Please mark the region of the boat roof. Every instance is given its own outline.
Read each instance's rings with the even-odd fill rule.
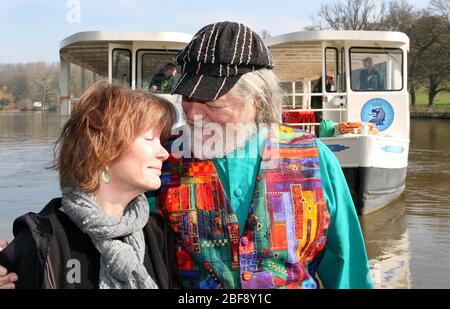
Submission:
[[[323,30],[318,31],[302,31],[289,33],[272,37],[266,39],[265,43],[269,46],[291,42],[320,41],[342,41],[379,42],[388,42],[392,43],[405,44],[409,47],[409,39],[407,35],[401,32],[387,31],[369,31],[341,30],[337,31]]]
[[[192,39],[192,35],[184,33],[172,32],[128,32],[106,31],[89,31],[76,33],[62,40],[60,44],[60,58],[106,76],[108,71],[108,43],[117,44],[130,45],[134,42],[145,42],[147,48],[151,48],[165,50],[179,50],[185,47],[188,42]]]
[[[352,46],[384,47],[390,46],[395,47],[405,47],[408,51],[409,45],[409,39],[407,35],[401,32],[381,31],[300,31],[267,38],[265,41],[272,53],[276,64],[274,70],[281,80],[288,81],[316,79],[322,74],[321,70],[322,64],[322,42],[339,45],[350,42]]]
[[[300,31],[271,37],[264,40],[274,56],[276,65],[275,72],[284,80],[295,80],[311,78],[316,78],[321,74],[322,54],[322,42],[341,44],[351,42],[356,46],[405,46],[409,50],[409,39],[407,35],[401,32],[381,31]],[[193,36],[190,34],[174,32],[126,32],[104,31],[89,31],[76,33],[62,40],[60,44],[60,58],[106,76],[108,71],[108,44],[131,45],[136,42],[145,42],[147,48],[153,48],[159,50],[179,50],[183,48],[189,43]]]

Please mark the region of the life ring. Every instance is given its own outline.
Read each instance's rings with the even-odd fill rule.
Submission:
[[[362,134],[362,122],[342,122],[337,125],[340,134]],[[376,132],[376,126],[372,123],[364,123],[369,126],[368,127],[368,133],[371,134],[375,134]]]
[[[342,122],[338,124],[338,128],[340,129],[355,128],[360,128],[362,124],[361,122]]]

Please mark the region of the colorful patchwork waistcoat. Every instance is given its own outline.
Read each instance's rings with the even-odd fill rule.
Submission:
[[[212,161],[201,161],[194,159],[176,159],[171,156],[163,167],[162,186],[157,198],[158,210],[165,216],[176,234],[177,244],[177,264],[180,283],[185,288],[318,288],[315,272],[317,267],[316,258],[325,246],[327,229],[330,219],[327,206],[323,195],[317,146],[314,139],[311,135],[289,127],[277,125],[271,128],[269,137],[264,142],[262,157],[248,216],[243,233],[241,236],[237,218],[229,202]]]

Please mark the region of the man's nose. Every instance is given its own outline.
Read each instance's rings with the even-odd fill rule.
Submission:
[[[183,109],[186,115],[189,120],[194,120],[195,115],[196,117],[200,116],[201,118],[202,119],[206,117],[205,107],[204,103],[193,102],[195,101],[187,102],[185,100],[182,104]]]

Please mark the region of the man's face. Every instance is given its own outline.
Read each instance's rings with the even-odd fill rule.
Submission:
[[[363,65],[366,70],[367,68],[367,70],[371,68],[371,66],[369,62],[367,61],[363,61]]]
[[[203,102],[186,98],[183,98],[182,105],[186,120],[192,132],[200,129],[203,133],[199,136],[196,134],[191,135],[194,137],[193,143],[197,145],[202,145],[209,149],[204,145],[208,145],[216,139],[218,134],[224,138],[219,146],[222,151],[221,153],[226,154],[235,149],[242,147],[252,133],[245,132],[240,125],[254,124],[255,121],[256,111],[254,104],[245,102],[237,98],[229,92],[215,101]],[[210,127],[217,127],[221,130],[221,134],[215,129],[211,132]],[[205,153],[209,150],[203,150]]]
[[[200,117],[200,118],[204,124],[211,122],[216,123],[225,128],[227,123],[233,123],[233,124],[254,122],[255,120],[256,111],[254,105],[240,100],[230,93],[227,93],[215,101],[201,102],[193,99],[183,98],[182,105],[183,110],[186,116],[186,118],[189,124],[193,124],[194,120],[194,116]]]
[[[175,68],[173,69],[167,70],[165,74],[167,76],[165,77],[175,76],[177,72],[177,69]]]

